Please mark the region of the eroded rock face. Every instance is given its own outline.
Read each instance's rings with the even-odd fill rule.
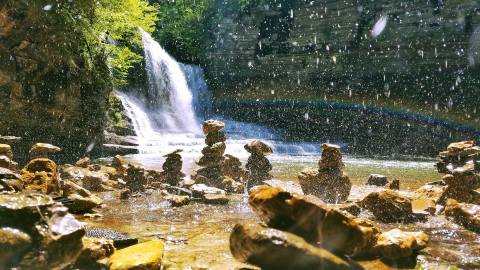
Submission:
[[[463,226],[468,229],[477,233],[480,233],[480,207],[479,205],[464,203],[459,203],[455,200],[449,199],[446,204],[445,211],[445,215],[450,218],[456,223]]]
[[[345,261],[326,250],[310,245],[301,238],[293,234],[275,229],[263,227],[255,223],[245,223],[235,225],[230,236],[230,248],[231,252],[236,259],[240,261],[256,265],[264,269],[293,269],[297,270],[306,269],[329,269],[334,270],[345,269],[351,269],[350,265]]]
[[[344,166],[340,150],[340,146],[331,144],[322,144],[321,147],[323,151],[319,164],[319,169],[308,168],[303,170],[298,176],[301,187],[305,194],[310,194],[316,196],[329,203],[340,203],[347,200],[351,190],[351,182],[349,178],[342,170]]]
[[[58,180],[57,165],[52,160],[45,158],[38,158],[32,160],[22,169],[20,173],[24,182],[25,182],[26,189],[38,191],[44,194],[47,194],[58,191]]]
[[[128,270],[141,269],[150,270],[161,269],[163,256],[164,252],[164,245],[163,241],[159,240],[150,241],[138,244],[116,251],[108,260],[108,265],[110,270]]]

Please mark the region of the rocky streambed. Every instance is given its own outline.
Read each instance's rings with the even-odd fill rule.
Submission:
[[[58,165],[51,159],[61,149],[49,144],[35,144],[30,152],[31,161],[20,170],[14,161],[9,144],[0,145],[0,185],[0,249],[11,251],[0,255],[0,268],[41,269],[138,269],[264,269],[456,269],[478,269],[480,265],[480,250],[478,197],[480,148],[472,142],[453,143],[440,154],[435,168],[433,162],[378,161],[344,158],[338,145],[322,144],[322,157],[310,158],[271,157],[272,149],[262,141],[251,141],[244,148],[251,155],[246,161],[224,153],[225,138],[222,122],[206,121],[203,126],[207,139],[202,158],[194,161],[198,169],[191,172],[181,172],[183,162],[192,162],[183,158],[180,150],[165,155],[161,166],[149,168],[119,156],[99,164],[84,158],[72,165]]]

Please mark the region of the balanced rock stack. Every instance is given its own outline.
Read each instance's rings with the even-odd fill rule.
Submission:
[[[205,184],[209,186],[220,187],[223,181],[222,168],[224,157],[223,157],[226,147],[225,143],[226,137],[223,129],[226,125],[224,123],[216,120],[208,120],[203,123],[203,131],[206,136],[205,142],[207,145],[202,151],[203,156],[197,161],[197,165],[202,167],[193,174],[192,178],[196,183]]]
[[[236,157],[232,155],[228,154],[224,154],[223,171],[223,175],[226,176],[230,177],[236,181],[237,181],[241,182],[244,178],[246,175],[246,171],[241,167],[242,165],[241,161]]]
[[[437,169],[440,173],[447,173],[443,178],[443,180],[447,186],[444,192],[438,201],[437,204],[445,205],[447,199],[453,199],[459,202],[480,204],[480,193],[474,190],[480,187],[480,147],[475,145],[474,141],[464,141],[462,142],[452,143],[447,147],[447,151],[441,152],[438,157],[439,161],[436,165]]]
[[[259,185],[265,180],[271,179],[272,177],[269,172],[272,170],[272,166],[269,161],[266,157],[267,156],[273,153],[273,151],[271,147],[263,142],[258,140],[254,140],[244,146],[244,147],[251,155],[248,159],[246,167],[249,172],[248,183],[247,188],[249,189],[254,186]]]
[[[298,176],[301,187],[305,194],[309,194],[317,196],[327,203],[338,203],[346,201],[350,193],[352,184],[349,178],[342,170],[344,166],[340,149],[340,146],[332,144],[321,144],[322,154],[319,164],[319,168],[318,170],[310,168],[303,170]]]
[[[178,185],[182,181],[185,176],[185,174],[181,171],[183,162],[182,163],[182,158],[180,154],[183,150],[182,149],[178,149],[174,151],[163,156],[167,158],[162,167],[163,168],[162,177],[165,181],[167,183],[171,185]]]

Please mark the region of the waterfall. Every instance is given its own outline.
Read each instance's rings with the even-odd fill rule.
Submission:
[[[187,81],[179,63],[168,54],[147,32],[141,31],[145,57],[145,64],[148,81],[147,93],[148,107],[153,113],[150,117],[158,127],[159,132],[168,133],[183,133],[187,132],[196,134],[200,134],[200,128],[195,115],[192,104],[192,95],[187,85]]]

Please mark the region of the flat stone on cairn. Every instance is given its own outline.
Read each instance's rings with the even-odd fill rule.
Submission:
[[[171,185],[177,185],[182,181],[185,176],[185,174],[181,171],[183,162],[182,163],[182,158],[180,154],[183,150],[182,149],[178,149],[174,151],[165,155],[166,159],[166,160],[162,166],[163,170],[162,175],[166,182]]]
[[[221,187],[223,182],[222,167],[224,158],[223,156],[226,147],[225,145],[226,137],[223,129],[225,125],[224,123],[216,120],[208,120],[203,123],[202,129],[206,137],[205,142],[207,145],[202,151],[203,156],[196,162],[201,168],[196,171],[192,176],[192,179],[197,183],[217,187]]]
[[[264,180],[267,180],[272,178],[269,172],[272,170],[272,166],[269,161],[266,157],[274,152],[271,147],[260,140],[254,140],[244,146],[244,148],[252,155],[247,159],[246,167],[249,172],[248,182],[247,187],[249,189],[254,186],[261,185]]]
[[[480,187],[480,170],[478,163],[480,160],[480,147],[475,145],[474,141],[465,141],[461,142],[453,143],[447,147],[447,151],[440,152],[438,156],[438,162],[436,165],[438,172],[443,173],[448,173],[443,177],[443,181],[447,186],[444,192],[437,202],[437,204],[445,205],[447,199],[453,199],[459,202],[479,204],[480,202],[480,193],[474,190]]]
[[[321,144],[322,154],[319,164],[319,169],[308,168],[302,171],[298,176],[300,184],[304,193],[314,195],[320,198],[327,203],[338,203],[346,201],[350,193],[352,184],[349,178],[342,170],[344,166],[340,149],[340,146],[332,144]]]
[[[61,148],[58,147],[51,144],[43,143],[37,143],[32,146],[32,147],[29,152],[30,155],[32,159],[39,158],[48,158],[48,154],[60,152]]]

